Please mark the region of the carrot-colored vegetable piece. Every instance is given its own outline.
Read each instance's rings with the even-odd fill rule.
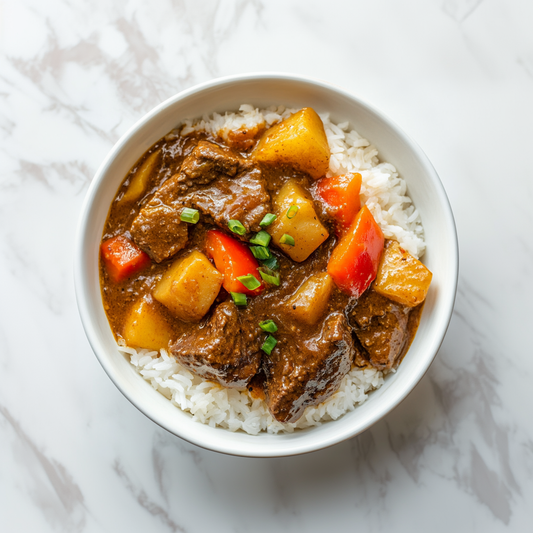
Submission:
[[[339,241],[330,258],[327,269],[337,286],[344,292],[358,298],[368,287],[375,278],[384,246],[384,237],[380,228],[374,219],[368,207],[363,206],[352,223],[346,234]]]
[[[256,296],[263,291],[265,286],[258,270],[259,264],[248,247],[241,242],[217,230],[210,230],[207,234],[206,243],[206,247],[208,255],[213,258],[217,269],[224,275],[223,287],[229,292],[242,293],[252,296]],[[256,289],[250,290],[240,281],[236,278],[252,274],[260,282],[260,286]]]
[[[342,233],[349,228],[355,217],[360,209],[360,191],[362,180],[360,173],[348,173],[350,174],[329,177],[319,180],[317,184],[316,191],[317,195],[325,202],[331,215],[336,219]]]
[[[132,241],[122,235],[105,240],[101,245],[101,252],[103,261],[110,278],[114,282],[120,282],[124,280],[147,266],[151,261],[148,255],[137,247]]]

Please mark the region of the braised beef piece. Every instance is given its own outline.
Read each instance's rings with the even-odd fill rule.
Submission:
[[[187,244],[187,224],[180,221],[181,210],[185,207],[195,208],[211,218],[213,222],[226,230],[230,219],[239,220],[248,232],[260,230],[259,223],[270,208],[270,197],[260,170],[251,162],[227,149],[207,141],[200,141],[185,159],[179,172],[166,181],[141,210],[131,225],[130,232],[137,245],[145,251],[157,262],[170,258]]]
[[[390,369],[402,351],[409,338],[408,330],[409,308],[386,298],[369,288],[360,298],[348,314],[348,318],[359,341],[364,352],[359,349],[359,354],[356,358],[356,364],[364,367],[364,359],[368,360],[373,367],[380,369]]]
[[[297,338],[279,342],[269,358],[265,356],[263,366],[266,376],[265,392],[268,406],[273,416],[281,422],[294,422],[301,416],[305,407],[320,403],[336,392],[341,381],[350,369],[354,356],[354,351],[351,330],[342,312],[334,312],[327,316],[318,332],[315,336],[303,339]]]
[[[170,351],[180,363],[195,373],[209,380],[217,381],[222,385],[228,387],[245,387],[253,376],[257,373],[261,360],[260,345],[261,347],[260,331],[254,323],[244,320],[233,302],[227,301],[218,305],[208,322],[191,330],[180,337],[175,344],[170,347]]]
[[[181,210],[176,209],[172,201],[172,196],[164,193],[165,183],[159,191],[145,207],[141,209],[131,226],[130,232],[137,245],[147,253],[155,261],[159,263],[170,257],[186,246],[188,239],[188,229],[186,224],[181,221],[180,216]]]
[[[234,177],[240,169],[250,166],[247,160],[237,156],[227,149],[207,141],[200,141],[188,157],[184,160],[177,178],[180,191],[184,192],[191,187],[201,185],[205,185],[210,183],[222,174],[230,177]]]
[[[232,179],[221,177],[212,185],[195,191],[185,196],[183,200],[186,204],[193,206],[205,214],[210,216],[214,222],[223,229],[227,229],[229,220],[237,220],[241,222],[248,232],[261,230],[259,223],[270,210],[270,197],[266,189],[266,184],[259,169],[254,167],[244,171]]]

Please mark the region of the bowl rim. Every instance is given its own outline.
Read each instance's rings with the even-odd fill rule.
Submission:
[[[391,119],[364,99],[334,84],[311,77],[277,72],[254,72],[221,77],[196,85],[180,92],[160,103],[134,123],[120,138],[108,153],[98,168],[88,188],[81,208],[76,235],[74,262],[74,285],[78,310],[85,333],[92,349],[105,372],[122,394],[140,411],[163,429],[191,443],[208,450],[231,455],[251,457],[281,457],[308,453],[329,447],[362,433],[397,407],[412,391],[426,373],[434,360],[443,341],[451,320],[456,296],[459,271],[459,252],[457,232],[451,205],[437,172],[420,146]],[[395,398],[383,402],[376,415],[353,430],[347,429],[322,438],[318,444],[307,444],[301,440],[295,447],[288,439],[283,450],[250,451],[247,446],[239,447],[225,445],[220,439],[214,438],[207,442],[195,435],[183,434],[174,429],[170,429],[164,421],[121,387],[110,362],[106,358],[91,317],[86,279],[87,266],[83,260],[86,248],[85,237],[89,227],[91,206],[113,160],[118,156],[133,134],[141,129],[156,116],[172,105],[194,94],[219,86],[244,82],[261,80],[266,81],[278,80],[308,84],[340,95],[357,103],[379,119],[408,145],[433,185],[443,208],[448,236],[451,240],[450,281],[453,288],[444,295],[439,295],[440,299],[446,296],[446,300],[441,303],[446,320],[442,320],[434,334],[435,339],[431,347],[431,356],[427,356],[424,363],[415,375],[411,375]],[[221,428],[210,428],[217,430],[228,431]],[[252,438],[262,438],[260,434]]]

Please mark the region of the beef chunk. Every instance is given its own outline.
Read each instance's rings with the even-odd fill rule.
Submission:
[[[319,404],[336,392],[341,381],[351,368],[354,352],[351,330],[343,314],[339,312],[331,313],[323,322],[320,333],[308,339],[293,339],[280,342],[269,358],[265,358],[264,365],[266,376],[266,400],[271,413],[279,422],[294,422],[300,417],[307,406]]]
[[[349,322],[353,326],[354,332],[366,353],[361,359],[357,357],[360,363],[365,357],[373,367],[380,369],[390,369],[400,354],[408,338],[408,320],[410,308],[403,306],[388,299],[369,289],[361,297],[355,306],[348,314]]]
[[[180,191],[185,192],[188,188],[199,185],[205,185],[210,183],[222,174],[233,178],[237,173],[239,169],[248,167],[249,165],[245,159],[237,156],[228,150],[208,141],[200,141],[194,149],[183,162],[179,173],[177,177],[177,181]]]
[[[230,150],[206,141],[201,141],[198,145],[184,161],[179,174],[176,179],[176,188],[182,196],[183,204],[199,209],[202,213],[211,217],[215,224],[227,230],[228,220],[239,220],[245,227],[247,232],[260,230],[259,223],[270,208],[270,197],[266,189],[266,184],[259,169],[250,161],[237,155]]]
[[[219,382],[222,386],[231,387],[245,387],[253,376],[257,373],[261,360],[259,331],[257,327],[250,327],[245,320],[241,320],[240,314],[233,302],[229,301],[220,304],[215,310],[213,315],[206,324],[190,331],[178,339],[176,343],[170,347],[170,351],[179,362],[193,372],[206,379]]]
[[[177,208],[172,199],[172,195],[167,189],[166,182],[146,206],[142,208],[134,220],[130,229],[131,234],[137,245],[147,253],[155,262],[160,262],[172,256],[187,245],[188,235],[187,225],[180,220],[181,208]]]
[[[260,170],[251,162],[213,143],[201,140],[185,159],[179,172],[166,181],[141,210],[133,222],[130,231],[135,243],[150,255],[153,260],[160,262],[171,257],[186,245],[188,237],[187,225],[180,220],[181,211],[185,207],[197,208],[204,214],[212,218],[213,222],[226,230],[230,219],[240,220],[248,232],[260,230],[259,223],[270,208],[270,197]]]
[[[225,177],[220,178],[213,184],[205,188],[199,189],[183,198],[186,203],[192,205],[212,218],[214,222],[222,228],[227,229],[229,220],[237,220],[241,222],[248,232],[261,230],[259,224],[262,219],[270,210],[270,197],[266,189],[266,184],[258,168],[252,168],[241,173],[231,180]]]

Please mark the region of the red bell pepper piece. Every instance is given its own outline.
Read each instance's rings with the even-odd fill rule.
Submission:
[[[360,191],[362,180],[360,173],[350,173],[348,174],[323,178],[317,182],[316,191],[317,195],[325,202],[331,215],[336,219],[342,233],[349,228],[360,208]]]
[[[101,253],[104,264],[109,276],[113,282],[120,282],[146,267],[151,261],[149,256],[141,250],[130,240],[122,235],[105,240],[101,245]]]
[[[333,251],[328,264],[327,270],[340,290],[357,298],[364,292],[375,278],[384,246],[384,237],[382,232],[367,206],[363,206],[345,235],[341,239]]]
[[[207,232],[206,245],[208,255],[213,258],[216,267],[224,276],[223,286],[227,292],[232,292],[243,293],[251,296],[255,296],[261,293],[265,287],[258,270],[259,264],[248,247],[241,242],[233,238],[218,230],[211,230]],[[245,287],[237,278],[251,273],[262,285],[256,289],[252,290]]]

